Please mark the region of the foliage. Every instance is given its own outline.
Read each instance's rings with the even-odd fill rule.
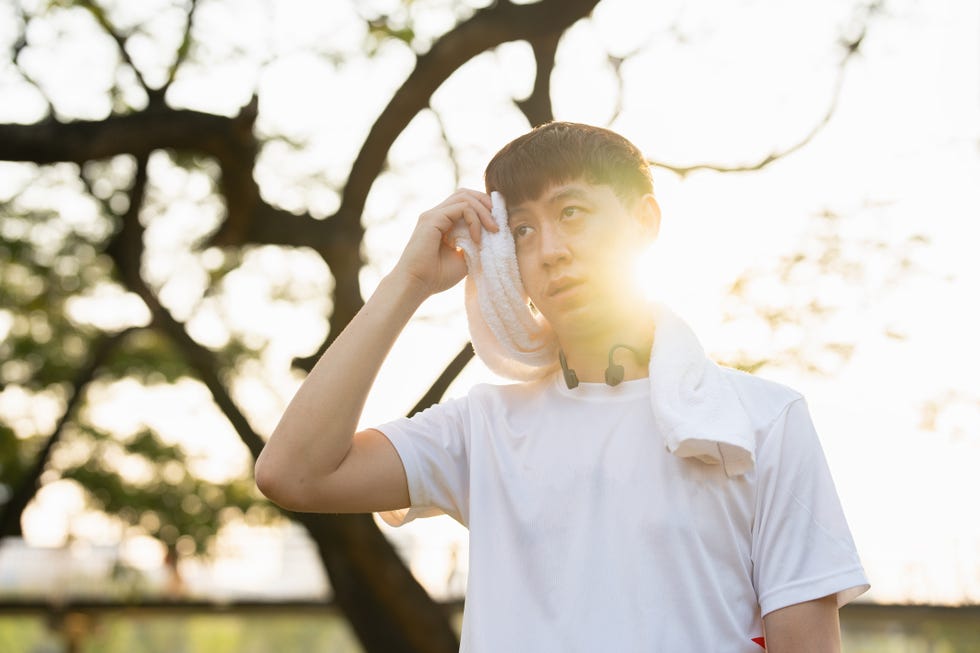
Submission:
[[[88,490],[92,507],[110,514],[184,555],[205,554],[221,525],[243,517],[247,513],[257,521],[268,521],[270,508],[258,496],[253,484],[247,479],[240,478],[221,484],[206,481],[192,474],[187,455],[180,446],[163,443],[158,435],[147,428],[124,440],[91,426],[84,426],[65,439],[65,448],[75,450],[74,460],[59,471],[61,478],[74,480]],[[129,470],[124,476],[120,468]]]
[[[829,375],[839,372],[853,354],[857,342],[855,325],[842,322],[869,311],[873,304],[913,275],[922,271],[917,262],[918,255],[929,243],[928,237],[918,234],[897,237],[872,228],[869,236],[854,236],[847,233],[875,217],[856,211],[847,216],[832,210],[824,210],[814,217],[795,251],[744,270],[730,286],[724,307],[726,325],[731,335],[726,339],[738,349],[722,355],[728,365],[752,373],[766,366],[799,367],[812,374]],[[887,331],[890,338],[902,339],[901,332]]]

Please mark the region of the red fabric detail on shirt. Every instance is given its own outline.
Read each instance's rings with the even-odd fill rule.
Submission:
[[[765,638],[763,637],[756,637],[751,639],[753,640],[752,641],[764,649],[766,648],[765,643]]]

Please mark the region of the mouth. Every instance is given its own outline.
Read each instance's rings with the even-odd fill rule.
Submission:
[[[581,285],[582,281],[571,278],[561,278],[552,282],[548,285],[546,293],[548,297],[555,297],[574,289]]]

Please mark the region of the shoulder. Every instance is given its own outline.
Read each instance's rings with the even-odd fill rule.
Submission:
[[[803,398],[802,394],[795,389],[784,384],[736,369],[720,366],[723,376],[731,387],[735,390],[747,412],[752,416],[756,416],[773,418],[794,402]]]
[[[794,406],[805,406],[805,398],[800,392],[791,387],[781,383],[732,368],[720,367],[724,379],[736,393],[755,431],[758,438],[764,438],[774,425]]]
[[[722,368],[726,378],[737,393],[754,427],[756,450],[756,463],[761,475],[778,473],[795,477],[801,482],[815,474],[814,464],[822,468],[826,466],[819,437],[803,394],[786,385],[734,369]]]

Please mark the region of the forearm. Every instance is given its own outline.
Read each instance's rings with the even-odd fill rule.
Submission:
[[[328,473],[337,467],[348,451],[369,391],[384,360],[396,339],[424,298],[424,294],[413,289],[403,275],[392,274],[383,279],[377,290],[318,361],[289,404],[256,463],[256,477],[260,485],[270,486],[288,482],[300,485],[311,476]]]

